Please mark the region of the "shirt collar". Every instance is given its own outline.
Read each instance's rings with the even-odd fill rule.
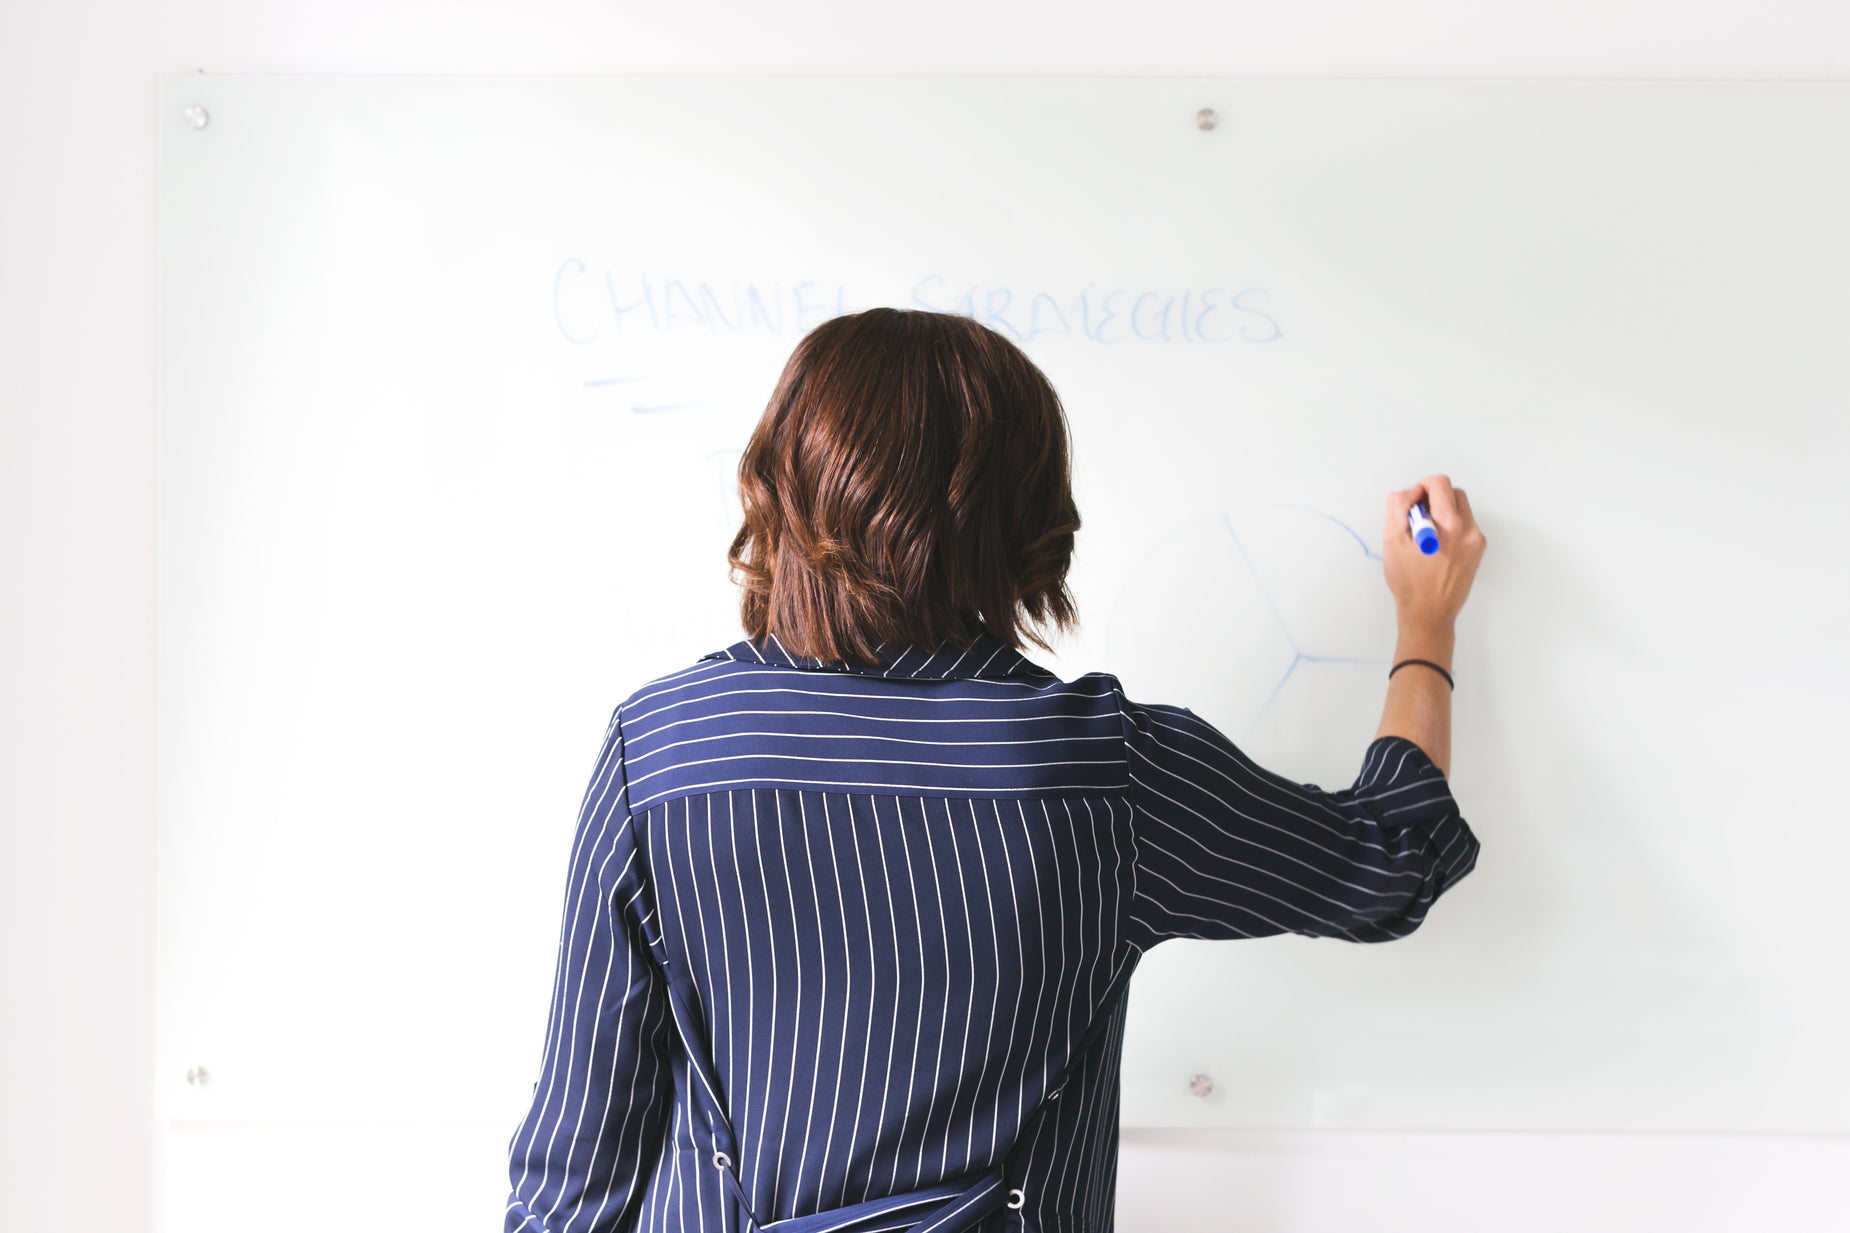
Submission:
[[[702,657],[704,661],[728,659],[740,662],[896,679],[994,679],[1053,676],[1047,670],[1035,664],[987,632],[980,631],[973,646],[965,652],[947,645],[932,653],[912,646],[894,650],[880,648],[880,664],[871,666],[790,655],[771,633],[759,640],[747,640]]]

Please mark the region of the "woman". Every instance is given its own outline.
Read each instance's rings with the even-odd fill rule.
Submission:
[[[1453,626],[1485,546],[1463,492],[1438,475],[1388,498],[1383,556],[1401,632],[1382,718],[1353,787],[1331,792],[1264,770],[1187,709],[1132,703],[1109,674],[1064,683],[1020,654],[1076,619],[1065,579],[1076,528],[1063,408],[1042,373],[1001,335],[960,316],[878,308],[823,323],[796,348],[739,465],[744,522],[731,547],[748,639],[642,688],[615,710],[578,821],[541,1074],[511,1148],[507,1231],[662,1230],[1103,1230],[1112,1228],[1125,982],[1143,954],[1167,938],[1250,938],[1287,932],[1377,943],[1412,933],[1437,897],[1473,868],[1479,846],[1447,787]],[[1408,508],[1427,501],[1443,548],[1423,557],[1408,536]]]

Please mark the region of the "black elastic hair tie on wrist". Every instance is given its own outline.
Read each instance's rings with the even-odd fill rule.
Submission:
[[[1408,664],[1422,664],[1433,668],[1445,678],[1449,687],[1455,689],[1455,684],[1451,675],[1440,665],[1424,659],[1411,658],[1401,661],[1390,670],[1389,677]]]

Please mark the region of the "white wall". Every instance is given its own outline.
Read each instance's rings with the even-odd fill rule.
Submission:
[[[1488,6],[1480,0],[1336,0],[1026,4],[981,0],[879,7],[864,0],[705,0],[700,5],[578,0],[0,0],[0,845],[0,1229],[150,1230],[158,1191],[180,1211],[212,1193],[236,1227],[284,1228],[272,1208],[309,1164],[416,1175],[415,1158],[483,1154],[485,1209],[461,1194],[408,1228],[495,1225],[494,1133],[160,1126],[152,1120],[152,668],[155,171],[155,74],[165,72],[716,72],[1850,77],[1850,8],[1828,0],[1578,0]],[[1850,1195],[1850,1139],[1788,1137],[1162,1133],[1126,1135],[1120,1214],[1125,1229],[1425,1230],[1820,1228],[1844,1219]]]

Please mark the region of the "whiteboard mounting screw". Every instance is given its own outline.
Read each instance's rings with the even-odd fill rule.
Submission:
[[[1212,108],[1202,108],[1197,112],[1196,121],[1198,128],[1204,131],[1211,131],[1218,125],[1218,115]]]
[[[208,1077],[206,1069],[200,1065],[187,1068],[186,1075],[186,1080],[190,1086],[200,1087],[206,1084]]]
[[[197,130],[205,128],[210,123],[210,116],[206,109],[199,105],[192,105],[185,108],[182,113],[183,119],[190,128]]]
[[[1189,1086],[1190,1093],[1199,1098],[1206,1098],[1213,1091],[1213,1083],[1210,1077],[1204,1074],[1196,1074],[1190,1079]]]

